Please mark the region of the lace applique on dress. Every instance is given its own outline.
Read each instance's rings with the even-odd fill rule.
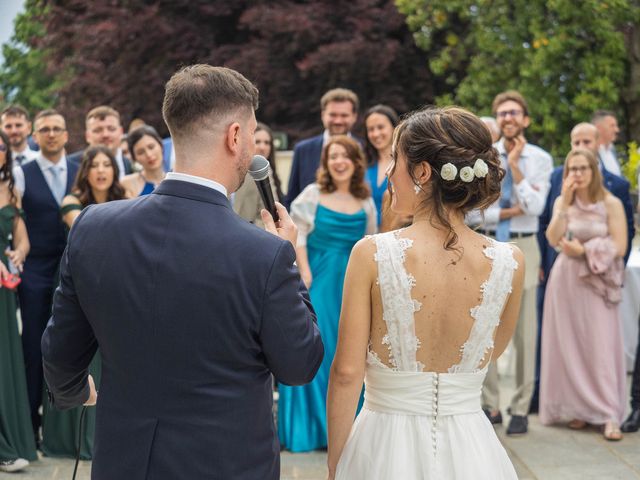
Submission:
[[[422,371],[424,367],[421,363],[416,361],[416,351],[421,345],[415,334],[414,313],[420,310],[422,304],[411,297],[411,290],[416,284],[416,279],[405,271],[404,264],[406,250],[413,245],[413,240],[399,237],[401,230],[373,236],[376,243],[377,251],[374,258],[378,265],[378,284],[380,288],[383,307],[383,316],[387,329],[387,333],[381,342],[389,347],[389,362],[394,370],[409,371]]]
[[[492,243],[484,251],[485,256],[492,260],[492,266],[489,278],[481,285],[481,304],[469,310],[474,322],[469,337],[461,348],[462,357],[459,363],[449,368],[449,373],[475,372],[484,361],[486,353],[493,348],[493,334],[500,321],[500,317],[506,300],[512,289],[513,272],[517,269],[518,265],[514,258],[511,246],[488,239]]]

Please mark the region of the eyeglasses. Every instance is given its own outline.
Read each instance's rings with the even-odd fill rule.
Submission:
[[[513,117],[517,117],[525,113],[521,110],[511,109],[513,110],[508,110],[497,112],[496,111],[496,116],[503,119],[509,116]]]
[[[56,136],[59,135],[65,131],[66,131],[66,129],[59,127],[52,127],[54,128],[48,127],[44,127],[37,130],[37,133],[43,135],[48,135],[52,133]]]
[[[7,145],[3,144],[0,144],[0,152],[6,152],[8,149]]]
[[[574,174],[580,172],[578,173],[583,174],[587,171],[591,169],[591,167],[587,166],[579,166],[577,167],[569,167],[568,169],[569,173],[573,173]]]

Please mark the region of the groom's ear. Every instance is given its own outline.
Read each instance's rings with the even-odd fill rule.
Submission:
[[[240,149],[240,125],[238,122],[234,122],[228,126],[225,132],[225,144],[230,153],[234,154],[238,154]]]

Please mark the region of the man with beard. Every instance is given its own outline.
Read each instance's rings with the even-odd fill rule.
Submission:
[[[110,149],[116,158],[120,179],[133,172],[131,162],[126,156],[124,156],[120,147],[124,133],[122,126],[119,112],[108,106],[98,106],[89,111],[86,117],[85,124],[86,128],[85,133],[85,138],[89,146],[103,145]],[[69,156],[69,160],[79,164],[82,157],[83,151],[78,151]]]
[[[71,190],[79,165],[67,160],[64,149],[68,139],[65,118],[55,110],[44,110],[35,117],[34,137],[40,148],[39,156],[33,161],[24,164],[15,170],[15,184],[22,197],[22,205],[25,215],[25,221],[31,246],[30,252],[24,264],[21,283],[18,290],[23,326],[22,338],[28,391],[34,434],[38,432],[40,421],[38,410],[42,399],[43,378],[40,340],[51,313],[53,292],[57,281],[57,271],[66,242],[65,228],[60,215],[60,204],[63,198]]]
[[[38,152],[31,149],[28,143],[28,137],[31,132],[32,125],[29,119],[29,114],[24,108],[19,105],[10,105],[4,109],[0,115],[1,128],[8,136],[15,166],[19,166],[38,157]]]
[[[287,208],[306,186],[316,181],[316,173],[319,166],[323,146],[331,136],[344,134],[349,135],[352,128],[356,121],[359,104],[358,96],[352,91],[341,87],[327,91],[321,98],[321,119],[325,130],[322,134],[301,141],[294,147],[293,159],[285,202]]]
[[[176,148],[175,169],[149,196],[90,206],[75,221],[61,265],[60,286],[55,295],[53,314],[42,339],[44,368],[54,406],[65,408],[96,403],[97,394],[87,368],[99,345],[103,360],[92,469],[93,479],[278,479],[280,474],[278,441],[272,415],[272,378],[295,386],[312,380],[325,352],[307,292],[294,263],[297,229],[282,204],[278,204],[278,223],[263,209],[262,219],[268,231],[261,230],[241,219],[232,209],[226,193],[236,191],[246,176],[254,150],[258,90],[244,77],[232,69],[194,64],[175,73],[166,85],[162,112]]]
[[[536,301],[540,255],[536,237],[539,227],[538,217],[543,211],[550,185],[550,177],[553,167],[552,157],[544,150],[527,142],[524,132],[530,123],[527,104],[523,96],[517,91],[507,91],[496,96],[492,107],[501,132],[501,139],[493,146],[498,150],[506,173],[503,180],[501,198],[484,212],[484,218],[477,212],[472,212],[468,217],[469,223],[480,225],[481,231],[501,241],[514,243],[524,252],[526,268],[521,308],[513,342],[516,353],[516,390],[509,407],[511,418],[507,431],[509,435],[525,434],[528,430],[528,413],[534,387],[537,328]],[[502,423],[502,416],[499,407],[499,396],[498,375],[495,362],[491,362],[483,389],[483,407],[492,424]]]

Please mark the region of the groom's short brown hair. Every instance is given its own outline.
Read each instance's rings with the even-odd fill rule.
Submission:
[[[237,113],[241,110],[254,111],[258,108],[258,90],[251,82],[238,72],[224,67],[216,67],[204,64],[197,64],[182,68],[172,76],[166,85],[162,110],[164,119],[173,137],[186,135],[199,128],[213,128],[217,123],[231,114]]]

